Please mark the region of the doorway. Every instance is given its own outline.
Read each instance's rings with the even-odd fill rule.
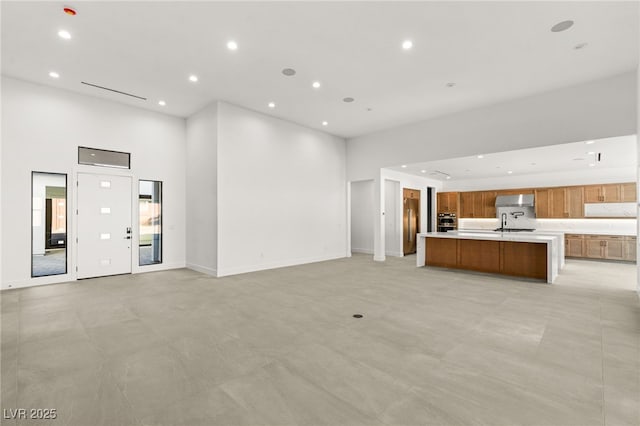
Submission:
[[[126,176],[102,175],[83,173],[78,173],[77,218],[77,278],[79,279],[131,273],[132,222],[131,207],[131,178]]]
[[[403,254],[406,255],[416,253],[416,235],[419,231],[420,221],[420,190],[405,188],[403,190]]]

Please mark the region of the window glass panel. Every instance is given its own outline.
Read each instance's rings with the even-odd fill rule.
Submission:
[[[67,174],[32,172],[32,250],[31,277],[37,277],[62,274],[67,273]]]
[[[111,151],[85,147],[78,147],[78,164],[129,169],[130,167],[130,153]],[[108,187],[110,186],[109,182],[104,183],[109,185],[102,187]]]
[[[152,181],[140,180],[139,185],[139,265],[145,265],[158,264],[162,262],[162,182],[158,181]]]

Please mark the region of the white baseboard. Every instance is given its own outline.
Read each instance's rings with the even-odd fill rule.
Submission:
[[[228,268],[219,268],[217,277],[221,277],[265,270],[300,265],[305,264],[345,258],[345,253],[322,256],[317,256],[271,262],[254,265],[250,265]]]
[[[32,287],[78,281],[74,272],[60,275],[31,278],[25,281],[16,281],[2,284],[2,288],[0,290],[8,290],[22,288]],[[172,263],[164,263],[155,265],[139,266],[134,266],[132,269],[131,274],[135,274],[167,270],[183,268],[185,267],[185,262],[174,262]]]
[[[216,277],[218,276],[217,273],[217,269],[215,269],[191,263],[186,263],[186,267],[195,271],[199,272]]]
[[[142,273],[160,271],[167,270],[185,268],[187,263],[183,262],[174,262],[172,263],[165,263],[149,265],[137,266],[135,268],[132,272],[133,274]]]
[[[54,284],[77,281],[74,275],[70,273],[58,275],[32,278],[25,281],[15,281],[6,283],[2,283],[1,291],[23,288],[47,285]]]
[[[374,254],[374,252],[372,249],[356,248],[352,248],[351,251],[353,253],[370,254]]]
[[[387,251],[386,256],[399,257],[404,257],[404,256],[403,252],[388,252]]]

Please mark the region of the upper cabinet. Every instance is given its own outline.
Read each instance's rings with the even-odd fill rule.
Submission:
[[[537,218],[585,218],[585,203],[636,202],[636,183],[631,183],[594,185],[527,189],[517,189],[489,191],[459,192],[460,205],[459,216],[463,218],[496,218],[495,200],[497,195],[535,194],[535,210]]]
[[[534,201],[536,217],[539,218],[547,218],[551,217],[551,205],[550,207],[551,199],[551,189],[536,189],[534,193]]]
[[[458,209],[458,192],[438,192],[437,195],[437,213],[457,213]]]
[[[475,192],[460,192],[460,217],[465,218],[496,218],[495,202],[498,191],[477,191]]]
[[[584,187],[584,202],[589,203],[625,202],[635,202],[637,198],[636,195],[636,183],[624,183],[622,184],[589,185]]]
[[[496,191],[482,191],[482,213],[483,217],[488,218],[496,218],[496,209],[495,205],[498,192]]]
[[[584,194],[583,187],[566,187],[565,190],[565,211],[567,215],[564,217],[575,218],[580,218],[584,217]]]
[[[620,194],[621,202],[637,202],[637,192],[636,183],[624,183],[620,185]]]

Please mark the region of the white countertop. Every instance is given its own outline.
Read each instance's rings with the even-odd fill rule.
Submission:
[[[561,232],[555,233],[544,234],[529,232],[522,232],[468,231],[452,231],[448,232],[440,232],[418,233],[417,246],[416,266],[419,267],[425,266],[425,255],[428,248],[427,238],[467,239],[501,241],[531,243],[539,243],[547,245],[547,282],[553,284],[560,270],[564,265],[564,238]]]
[[[492,231],[486,232],[481,231],[477,232],[469,231],[455,231],[453,232],[441,232],[421,233],[417,235],[420,237],[428,237],[462,239],[494,240],[501,241],[525,242],[542,243],[547,243],[558,238],[558,236],[550,235],[535,234],[530,232],[496,232]]]

